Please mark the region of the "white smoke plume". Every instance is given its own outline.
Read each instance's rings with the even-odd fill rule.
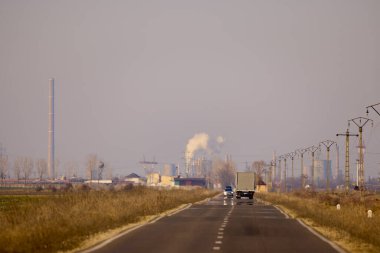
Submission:
[[[218,136],[216,140],[217,143],[221,145],[222,144],[226,141],[225,140],[222,136]]]
[[[208,146],[209,146],[208,153],[213,156],[218,155],[221,153],[222,148],[225,141],[224,137],[220,136],[219,136],[214,140],[213,138],[210,142]]]
[[[188,142],[186,146],[186,153],[185,155],[187,164],[189,164],[191,160],[194,156],[195,151],[203,149],[204,150],[208,150],[209,135],[205,133],[198,133],[200,134],[195,134]]]
[[[193,136],[188,142],[186,148],[186,153],[185,155],[186,163],[189,164],[194,156],[194,153],[198,150],[204,150],[209,154],[211,155],[220,154],[222,146],[223,145],[225,141],[224,137],[220,136],[218,136],[215,140],[211,139],[210,138],[208,134],[204,133],[198,133]]]

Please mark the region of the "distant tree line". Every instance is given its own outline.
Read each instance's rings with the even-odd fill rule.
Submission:
[[[58,173],[60,163],[59,159],[55,161],[55,169],[56,171],[55,175],[49,175],[49,173],[46,159],[40,159],[34,160],[33,158],[25,156],[20,156],[16,157],[12,164],[7,155],[0,154],[0,180],[4,181],[6,179],[12,178],[20,181],[23,180],[28,180],[33,178],[41,180],[48,178],[57,178],[60,174],[66,177],[77,177],[79,173],[79,165],[75,162],[68,162],[64,164],[64,173]],[[104,164],[98,157],[96,154],[91,154],[87,156],[85,164],[85,175],[90,179],[102,179],[106,168]],[[112,178],[111,168],[107,168],[106,178]]]
[[[12,166],[7,155],[0,155],[0,175],[1,181],[11,177],[11,171],[15,179],[20,180],[26,180],[30,179],[35,174],[37,178],[42,179],[47,176],[47,163],[45,159],[39,159],[35,161],[32,158],[24,156],[20,156],[15,159]]]

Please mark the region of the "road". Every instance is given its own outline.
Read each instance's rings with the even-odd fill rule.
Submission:
[[[221,252],[292,252],[323,253],[338,252],[331,245],[312,233],[305,227],[300,224],[297,220],[289,218],[273,206],[264,204],[254,200],[245,199],[239,200],[218,196],[203,204],[196,204],[191,207],[169,217],[165,217],[128,233],[102,247],[90,252],[97,253],[109,253],[126,252],[130,253],[143,252],[167,253]]]

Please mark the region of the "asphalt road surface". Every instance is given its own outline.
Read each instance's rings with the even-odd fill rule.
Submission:
[[[225,252],[287,252],[291,253],[300,252],[312,253],[316,252],[324,253],[339,252],[328,243],[311,232],[297,221],[288,217],[271,205],[266,205],[255,200],[243,199],[239,200],[218,196],[203,204],[196,204],[191,207],[169,217],[165,217],[128,233],[118,238],[101,248],[90,252],[99,253],[114,253],[121,252],[126,253],[147,252],[164,253]]]

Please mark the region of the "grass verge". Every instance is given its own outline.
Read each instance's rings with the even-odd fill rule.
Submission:
[[[15,197],[16,201],[11,197],[7,197],[0,206],[0,222],[1,226],[0,235],[0,252],[53,252],[69,250],[78,247],[81,242],[96,234],[137,222],[148,216],[160,213],[186,203],[192,203],[212,196],[217,193],[203,189],[185,190],[180,189],[160,190],[143,187],[136,187],[127,191],[86,191],[62,193],[47,197]]]
[[[332,194],[309,192],[296,192],[287,194],[265,193],[257,194],[258,198],[272,203],[279,206],[292,217],[301,219],[303,222],[312,227],[327,238],[335,242],[344,249],[350,252],[380,252],[380,241],[377,236],[380,234],[380,216],[375,215],[380,211],[380,204],[378,196],[375,195],[367,196],[365,202],[361,202],[356,194],[347,195],[341,194]],[[367,218],[367,209],[372,209],[375,213],[374,218]],[[337,210],[336,204],[341,204],[341,209]]]

